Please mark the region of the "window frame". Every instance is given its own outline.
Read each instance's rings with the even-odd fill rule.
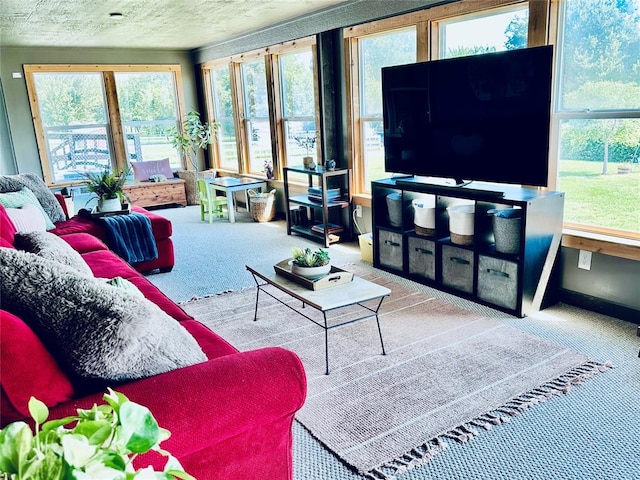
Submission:
[[[48,153],[48,149],[39,107],[34,74],[41,73],[61,74],[74,73],[98,73],[102,75],[103,87],[106,100],[107,124],[107,136],[112,148],[112,167],[119,169],[125,169],[128,164],[126,145],[126,140],[119,110],[115,77],[115,73],[132,73],[169,72],[173,73],[177,107],[178,123],[185,113],[181,66],[173,64],[151,65],[147,64],[133,65],[116,64],[112,65],[78,64],[25,64],[23,67],[38,149],[44,180],[47,185],[57,187],[75,185],[83,182],[56,182],[51,174],[52,165]],[[183,156],[182,160],[183,168],[188,169],[187,163]]]

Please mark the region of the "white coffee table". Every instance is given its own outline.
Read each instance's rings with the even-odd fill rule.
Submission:
[[[382,349],[382,354],[386,355],[379,320],[378,313],[384,299],[391,294],[392,290],[356,276],[349,283],[314,291],[281,275],[276,274],[272,265],[252,266],[247,265],[246,269],[252,274],[257,287],[254,321],[257,321],[260,292],[264,293],[321,327],[325,330],[325,352],[326,374],[329,375],[328,330],[368,318],[375,317]],[[303,306],[309,306],[323,313],[322,323],[284,302],[265,289],[268,284],[301,301]],[[327,312],[351,306],[357,305],[366,311],[364,315],[336,324],[328,325]],[[377,305],[373,308],[363,303],[378,299]]]

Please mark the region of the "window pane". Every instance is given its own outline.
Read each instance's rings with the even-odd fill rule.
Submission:
[[[303,157],[310,156],[317,162],[316,155],[316,130],[314,121],[284,121],[287,158],[287,165],[303,164]]]
[[[369,193],[371,181],[384,177],[384,150],[379,133],[382,133],[382,84],[381,71],[382,67],[411,63],[415,63],[417,46],[416,31],[415,27],[398,30],[359,39],[358,43],[360,63],[360,123],[362,131],[360,148],[363,156],[363,173],[364,183],[362,190]]]
[[[255,173],[263,172],[267,162],[271,162],[272,158],[269,120],[247,120],[247,131],[250,136],[249,143],[250,167],[250,172]]]
[[[176,100],[176,91],[173,73],[169,72],[152,73],[115,73],[116,87],[122,124],[126,137],[127,159],[134,162],[169,158],[172,168],[178,169],[182,167],[180,158],[167,136],[169,129],[177,127],[178,122]]]
[[[112,167],[110,142],[107,135],[107,119],[105,97],[103,89],[102,75],[98,73],[83,73],[63,74],[35,73],[34,78],[42,124],[50,162],[52,179],[56,182],[61,182],[81,179],[83,172],[100,170]]]
[[[565,192],[565,222],[576,223],[637,232],[640,231],[640,216],[637,211],[640,206],[640,167],[638,163],[638,149],[640,145],[640,119],[625,119],[577,120],[572,119],[561,122],[560,129],[560,172],[558,182],[558,189]]]
[[[230,77],[230,72],[228,68],[221,68],[211,71],[214,113],[216,120],[219,124],[219,128],[217,132],[217,137],[219,157],[219,167],[237,172],[239,168],[238,163],[236,131],[235,127]]]
[[[385,174],[384,163],[383,123],[380,119],[375,121],[362,121],[363,129],[362,137],[364,142],[363,149],[363,155],[366,168],[368,182],[389,176]]]
[[[266,80],[265,65],[263,60],[242,64],[242,69],[243,87],[245,106],[245,115],[250,118],[258,118],[256,117],[268,118],[269,113]]]
[[[313,117],[315,112],[313,65],[312,51],[306,51],[291,54],[281,55],[279,59],[280,72],[282,96],[282,115],[287,118],[294,117]]]
[[[633,2],[604,1],[595,3],[583,0],[562,3],[564,7],[559,50],[561,55],[558,79],[558,97],[556,114],[559,119],[558,170],[557,189],[566,192],[565,222],[639,233],[640,175],[638,160],[640,149],[640,79],[638,75],[638,52],[640,48],[640,12]]]
[[[263,59],[258,61],[242,64],[243,94],[246,120],[246,133],[248,137],[249,151],[249,173],[264,173],[265,164],[272,161],[268,98],[267,94],[265,66]]]
[[[464,19],[441,22],[439,26],[440,40],[440,58],[447,58],[501,51],[518,49],[527,47],[528,24],[528,6],[496,10],[490,12],[484,12],[480,16],[476,14],[463,17]]]
[[[416,62],[416,32],[415,27],[359,39],[360,68],[361,116],[366,117],[382,117],[382,89],[381,68],[390,66]]]
[[[632,2],[597,2],[597,11],[590,0],[573,0],[565,4],[561,53],[562,58],[560,76],[560,111],[589,110],[603,110],[640,109],[640,36],[640,14]]]

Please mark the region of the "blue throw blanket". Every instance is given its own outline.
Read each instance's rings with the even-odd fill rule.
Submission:
[[[99,219],[100,223],[104,225],[107,235],[107,243],[111,250],[129,263],[133,264],[158,259],[158,254],[155,239],[152,232],[151,221],[143,214],[133,212],[127,215],[120,215],[106,216]]]

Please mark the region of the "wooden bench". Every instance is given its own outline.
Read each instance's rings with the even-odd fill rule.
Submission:
[[[187,201],[185,185],[185,180],[179,179],[176,179],[163,182],[141,182],[133,184],[128,184],[123,187],[123,191],[129,198],[130,204],[144,207],[175,204],[183,206],[187,206]]]

